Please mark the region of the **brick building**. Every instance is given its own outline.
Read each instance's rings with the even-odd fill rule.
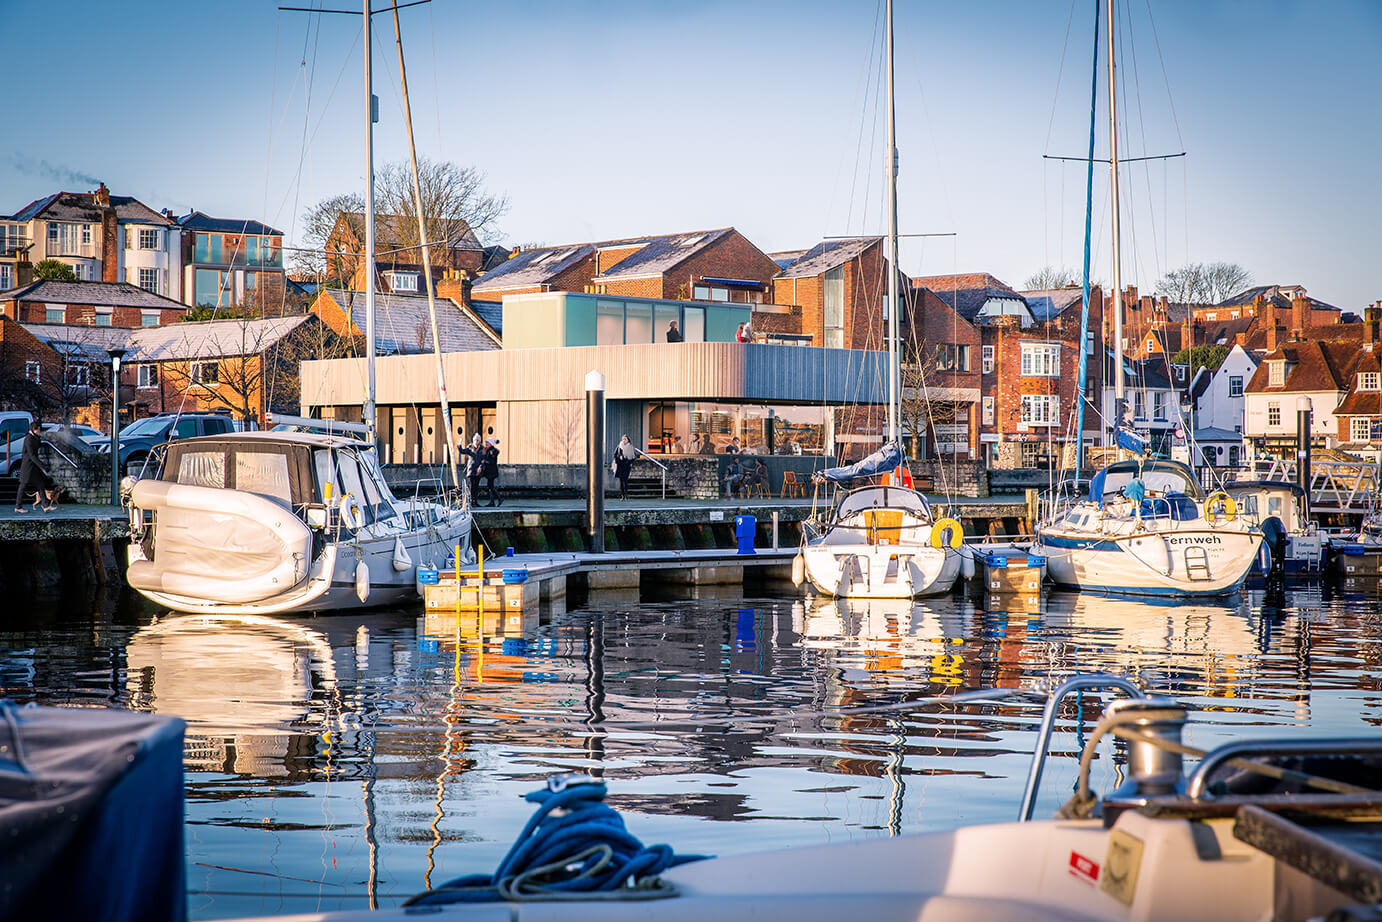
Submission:
[[[812,344],[835,348],[886,350],[884,307],[887,295],[887,280],[882,236],[824,240],[786,265],[772,280],[771,301],[775,304],[799,307],[798,333],[811,337]],[[905,293],[908,287],[904,279],[899,291]]]
[[[1310,297],[1303,285],[1265,285],[1251,287],[1230,297],[1215,305],[1194,305],[1192,309],[1194,319],[1203,323],[1208,324],[1258,316],[1263,305],[1270,305],[1280,312],[1290,310],[1294,302],[1304,301],[1308,314],[1305,319],[1308,325],[1322,325],[1339,323],[1342,311],[1337,307]]]
[[[180,302],[126,283],[116,282],[74,282],[55,280],[41,280],[0,295],[0,310],[7,316],[25,323],[66,324],[123,327],[150,327],[181,321],[188,308]]]
[[[415,294],[423,291],[423,268],[415,216],[377,214],[375,218],[375,265],[377,290],[390,293]],[[488,267],[502,261],[502,253],[495,248],[484,247],[468,223],[460,219],[434,219],[427,230],[429,239],[435,241],[429,252],[434,286],[444,279],[472,278]],[[339,214],[326,243],[327,281],[334,285],[360,290],[365,289],[365,215],[359,211]]]
[[[22,409],[39,416],[50,414],[57,403],[55,398],[65,382],[65,368],[61,357],[57,351],[27,330],[11,316],[3,315],[0,319],[0,409]]]
[[[183,301],[191,306],[214,307],[246,306],[278,310],[285,295],[285,279],[283,266],[282,231],[254,220],[214,218],[198,211],[193,211],[177,220],[182,231]]]

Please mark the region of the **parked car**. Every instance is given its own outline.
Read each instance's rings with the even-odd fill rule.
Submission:
[[[22,457],[23,442],[33,418],[32,414],[25,411],[0,412],[0,469],[7,476],[17,471]]]
[[[46,432],[65,430],[85,442],[94,446],[108,440],[106,435],[93,427],[81,424],[74,424],[66,425],[59,423],[43,423],[42,430]]]
[[[173,439],[222,434],[238,431],[237,421],[225,414],[187,413],[182,414],[166,413],[137,420],[124,427],[119,434],[120,463],[122,468],[132,464],[141,464],[152,457],[156,465],[157,459],[155,450],[158,446]],[[110,438],[102,438],[97,444],[100,451],[108,454],[110,450]]]

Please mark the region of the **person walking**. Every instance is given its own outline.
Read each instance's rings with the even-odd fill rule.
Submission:
[[[459,449],[459,453],[467,458],[465,475],[467,479],[470,501],[474,504],[478,503],[480,481],[484,455],[484,447],[481,440],[481,434],[475,433],[469,446],[464,446]]]
[[[492,507],[501,506],[503,501],[496,488],[496,483],[498,475],[499,440],[495,438],[490,438],[485,441],[482,457],[482,464],[481,475],[486,479],[489,498],[488,506]]]
[[[627,434],[624,434],[614,453],[612,464],[612,469],[620,484],[620,499],[626,499],[628,485],[632,464],[637,456],[637,450],[632,444]]]
[[[683,342],[683,336],[678,327],[677,321],[671,320],[666,332],[666,341],[669,343],[678,343]]]
[[[42,465],[38,452],[42,443],[40,423],[35,419],[31,423],[23,444],[15,509],[15,513],[28,513],[28,509],[23,508],[25,498],[30,494],[34,494],[36,499],[33,505],[37,508],[41,503],[43,511],[51,511],[56,508],[54,501],[54,482]]]

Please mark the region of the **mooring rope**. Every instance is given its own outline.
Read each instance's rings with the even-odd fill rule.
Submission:
[[[524,795],[526,800],[540,805],[494,873],[463,876],[408,899],[403,906],[438,905],[457,902],[610,901],[662,899],[679,895],[674,885],[658,877],[663,870],[709,856],[675,854],[669,844],[646,846],[626,830],[621,815],[603,802],[608,789],[604,783],[560,776],[549,780],[547,786]]]

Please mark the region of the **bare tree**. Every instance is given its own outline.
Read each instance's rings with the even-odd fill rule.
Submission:
[[[549,424],[548,440],[555,453],[561,453],[564,457],[564,463],[568,465],[576,463],[583,453],[578,451],[585,421],[585,411],[583,403],[578,400],[567,400],[554,407]]]
[[[1222,262],[1189,264],[1169,272],[1156,283],[1155,293],[1181,303],[1205,305],[1220,303],[1253,283],[1251,273],[1239,264]]]
[[[442,266],[447,248],[467,243],[469,236],[489,231],[510,207],[506,196],[492,194],[485,189],[485,175],[476,168],[419,157],[418,166],[424,224],[428,240],[434,244],[432,255],[433,266]],[[303,219],[303,249],[295,257],[295,271],[337,286],[351,279],[362,255],[354,248],[350,251],[329,244],[339,220],[344,217],[361,246],[364,239],[364,200],[360,193],[345,193],[324,199],[308,209]],[[396,261],[421,264],[415,249],[419,244],[410,165],[405,160],[382,166],[376,180],[377,256],[389,255]]]
[[[940,386],[946,374],[954,369],[940,367],[951,363],[941,360],[941,349],[955,349],[947,343],[932,347],[924,338],[913,338],[906,343],[900,369],[899,422],[903,432],[920,437],[939,426],[954,425],[959,421],[962,405],[953,401],[933,398],[929,390]]]
[[[1080,285],[1080,278],[1074,271],[1067,268],[1047,265],[1023,281],[1024,290],[1043,290],[1058,289]]]

